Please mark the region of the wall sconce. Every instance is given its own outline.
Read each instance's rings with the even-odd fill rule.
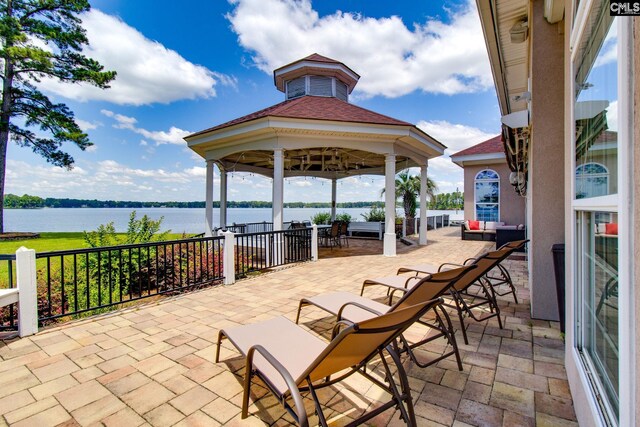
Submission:
[[[518,21],[511,27],[510,32],[511,43],[521,43],[525,42],[528,36],[528,21],[525,19],[523,19]]]

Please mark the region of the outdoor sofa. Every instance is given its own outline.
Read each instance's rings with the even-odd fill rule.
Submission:
[[[503,246],[506,242],[525,239],[526,231],[523,225],[507,225],[503,222],[479,221],[473,221],[465,220],[461,225],[461,236],[462,240],[469,240],[492,241],[496,241],[496,248]],[[519,250],[524,252],[524,249]]]

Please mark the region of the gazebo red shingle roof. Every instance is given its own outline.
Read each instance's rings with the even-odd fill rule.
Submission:
[[[455,157],[472,155],[487,154],[500,153],[504,153],[504,147],[501,134],[497,136],[468,148],[458,152],[452,155],[451,157]]]
[[[304,96],[299,98],[288,100],[208,129],[189,135],[193,136],[225,128],[231,126],[267,117],[275,117],[309,119],[333,121],[388,125],[414,126],[410,123],[406,122],[365,109],[333,97]]]

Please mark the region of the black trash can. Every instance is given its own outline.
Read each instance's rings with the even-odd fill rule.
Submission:
[[[551,249],[552,251],[554,267],[556,287],[560,321],[560,326],[561,332],[565,333],[565,244],[554,244]]]

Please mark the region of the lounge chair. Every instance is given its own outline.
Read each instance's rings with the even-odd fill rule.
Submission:
[[[296,320],[297,324],[300,318],[300,314],[303,307],[312,305],[336,316],[338,321],[345,319],[355,322],[361,321],[383,313],[391,313],[397,310],[442,296],[461,278],[471,270],[475,269],[475,266],[464,266],[457,269],[453,269],[431,275],[420,280],[395,304],[391,306],[347,292],[339,292],[324,294],[302,299],[299,304]],[[463,369],[453,329],[448,313],[441,305],[436,305],[434,309],[436,324],[421,320],[417,322],[438,331],[436,335],[430,336],[418,342],[410,344],[403,338],[401,339],[404,345],[401,352],[407,351],[409,356],[418,366],[425,367],[452,355],[456,357],[459,369]],[[428,362],[420,362],[414,354],[413,349],[441,337],[445,337],[451,346],[452,350]]]
[[[496,294],[500,296],[505,296],[509,294],[513,294],[514,302],[518,305],[518,301],[515,287],[511,278],[509,271],[500,262],[495,268],[485,275],[485,278],[488,279]],[[524,247],[524,245],[530,240],[520,240],[508,242],[498,248],[498,250],[505,249],[510,249],[511,253],[507,257],[512,253],[517,251]],[[503,285],[507,286],[508,289],[500,292],[499,287]]]
[[[449,290],[455,304],[444,304],[449,307],[456,308],[463,334],[465,344],[469,344],[463,316],[465,313],[474,320],[478,322],[497,317],[499,328],[503,327],[495,292],[489,281],[485,276],[512,252],[512,248],[507,248],[486,253],[467,262],[467,266],[475,264],[478,268],[456,281]],[[419,282],[407,280],[406,276],[392,276],[365,280],[361,290],[361,296],[365,289],[370,286],[379,285],[387,287],[392,296],[395,291],[408,292]],[[466,264],[443,263],[439,266],[424,264],[408,267],[403,267],[398,270],[398,274],[410,272],[427,274],[427,277],[435,272],[442,272],[462,267]],[[477,316],[473,310],[488,305],[490,314]],[[479,287],[482,295],[469,293],[470,288],[475,285]]]
[[[357,323],[342,321],[334,326],[334,336],[329,344],[285,318],[279,317],[264,322],[225,329],[219,332],[216,359],[218,363],[221,339],[227,338],[246,358],[242,412],[242,419],[247,417],[252,376],[257,375],[266,385],[300,426],[308,426],[308,418],[300,392],[309,391],[322,426],[327,425],[316,390],[336,383],[357,372],[390,394],[391,400],[366,413],[349,425],[358,425],[366,422],[389,408],[398,407],[402,417],[408,425],[417,426],[407,377],[397,354],[393,348],[396,338],[425,313],[442,301],[434,299]],[[384,378],[375,378],[366,364],[378,355],[385,372]],[[399,390],[384,354],[385,349],[396,366],[400,385]],[[337,373],[337,378],[330,378]]]
[[[485,278],[498,296],[505,296],[512,293],[516,305],[518,302],[515,287],[508,271],[502,264],[501,261],[490,271],[485,274]],[[436,271],[439,271],[441,266],[430,264],[420,264],[407,267],[402,267],[398,269],[397,274],[411,272],[417,275],[424,274],[429,274]],[[506,250],[510,252],[503,258],[505,259],[514,252],[522,248],[530,240],[519,240],[506,243],[495,251]],[[477,259],[475,258],[468,258],[461,265],[470,265]],[[389,277],[388,282],[395,282],[392,284],[396,285],[403,279],[390,279]],[[509,288],[505,291],[501,291],[497,288],[505,284]],[[404,284],[410,285],[411,281],[408,281]],[[454,266],[459,264],[450,264]],[[363,290],[367,283],[363,286]]]

